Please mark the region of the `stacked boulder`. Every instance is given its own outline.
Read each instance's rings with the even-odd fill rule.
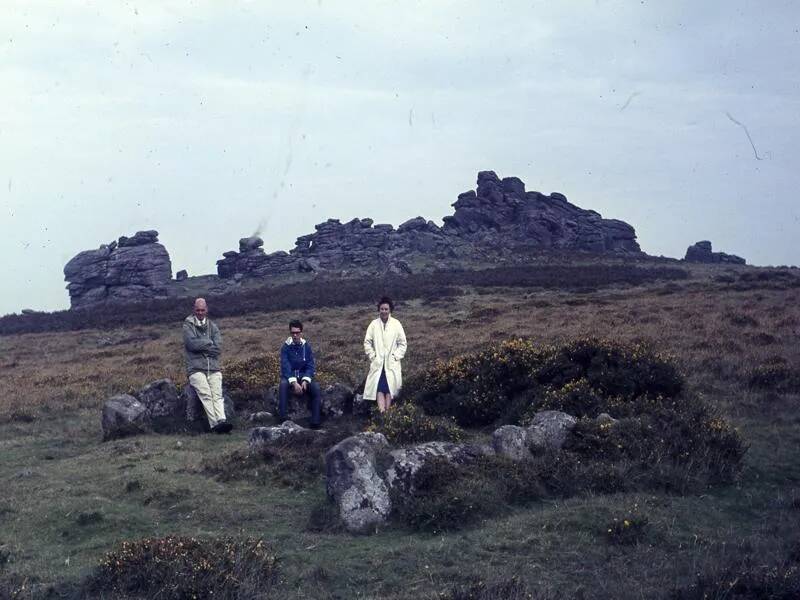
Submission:
[[[72,258],[63,268],[72,308],[83,308],[107,302],[132,302],[166,296],[166,287],[172,280],[172,270],[169,254],[163,245],[158,242],[158,231],[138,231],[133,237],[122,236],[118,240],[94,250],[84,251]]]
[[[744,258],[734,255],[712,251],[712,243],[706,240],[698,242],[687,248],[686,254],[684,259],[686,262],[716,264],[734,264],[743,265],[747,263]]]
[[[255,235],[239,239],[239,251],[228,251],[223,254],[223,258],[217,261],[217,270],[220,278],[231,278],[239,274],[254,277],[269,277],[282,275],[297,271],[297,261],[284,251],[279,251],[267,254],[263,250],[263,239]]]

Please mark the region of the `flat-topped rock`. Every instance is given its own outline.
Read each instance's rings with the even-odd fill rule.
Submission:
[[[136,232],[131,238],[124,236],[95,250],[80,252],[65,265],[64,272],[72,308],[83,308],[112,301],[133,302],[158,297],[164,295],[164,287],[172,281],[172,269],[169,255],[165,247],[158,242],[158,232],[153,230]]]
[[[746,264],[746,260],[741,257],[721,252],[712,252],[712,243],[707,240],[698,242],[687,248],[686,254],[684,260],[687,262],[717,264]]]

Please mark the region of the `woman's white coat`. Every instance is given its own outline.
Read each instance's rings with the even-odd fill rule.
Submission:
[[[388,386],[392,397],[396,397],[402,385],[401,361],[406,353],[407,345],[405,334],[401,323],[390,315],[385,325],[379,317],[372,321],[367,329],[364,341],[364,350],[370,362],[370,366],[365,385],[363,397],[368,400],[375,400],[381,372],[385,368]]]

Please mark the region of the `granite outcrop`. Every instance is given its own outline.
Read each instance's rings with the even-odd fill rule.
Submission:
[[[710,241],[699,241],[693,245],[687,248],[686,254],[684,260],[687,262],[717,264],[734,264],[745,265],[747,260],[736,255],[727,254],[722,252],[712,252],[712,244]]]
[[[641,254],[633,227],[622,221],[604,218],[595,211],[582,209],[572,204],[561,193],[526,192],[524,183],[516,177],[500,179],[492,170],[478,173],[477,188],[459,195],[452,215],[444,216],[442,227],[420,216],[408,220],[395,229],[392,224],[376,224],[369,218],[359,218],[343,223],[336,219],[330,219],[315,226],[315,232],[297,238],[295,248],[288,252],[264,253],[262,238],[252,237],[240,239],[238,251],[226,252],[217,263],[218,275],[226,279],[240,274],[246,277],[269,277],[292,273],[338,272],[364,274],[390,272],[399,274],[412,272],[412,265],[458,258],[492,260],[549,249],[621,254]]]
[[[237,287],[246,279],[280,281],[321,275],[341,277],[386,274],[407,274],[450,266],[465,267],[503,262],[525,263],[526,258],[546,250],[570,251],[623,255],[641,255],[634,228],[623,221],[603,218],[599,213],[572,205],[563,194],[526,191],[524,182],[515,177],[500,178],[492,170],[478,173],[476,189],[460,194],[453,205],[454,213],[444,217],[442,226],[421,216],[407,220],[396,228],[390,224],[375,223],[370,218],[356,218],[343,223],[334,218],[317,225],[314,232],[299,237],[291,251],[264,252],[264,240],[256,235],[240,238],[237,250],[226,251],[217,263],[217,276],[204,276],[204,287],[215,294]],[[83,308],[108,302],[127,302],[189,294],[187,286],[191,279],[183,269],[173,281],[169,255],[158,239],[157,231],[140,231],[134,235],[78,254],[64,267],[72,308]]]
[[[97,249],[80,252],[65,265],[64,272],[72,308],[80,308],[107,302],[127,302],[166,296],[166,286],[172,281],[171,262],[166,248],[158,242],[158,232],[153,230],[137,232],[133,237],[123,236],[109,244],[102,245]]]

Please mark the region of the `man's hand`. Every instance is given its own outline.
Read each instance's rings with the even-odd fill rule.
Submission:
[[[308,381],[304,380],[303,379],[301,386],[304,393],[308,391]]]
[[[295,395],[302,395],[304,390],[302,386],[296,381],[292,383],[292,385],[293,391]]]

